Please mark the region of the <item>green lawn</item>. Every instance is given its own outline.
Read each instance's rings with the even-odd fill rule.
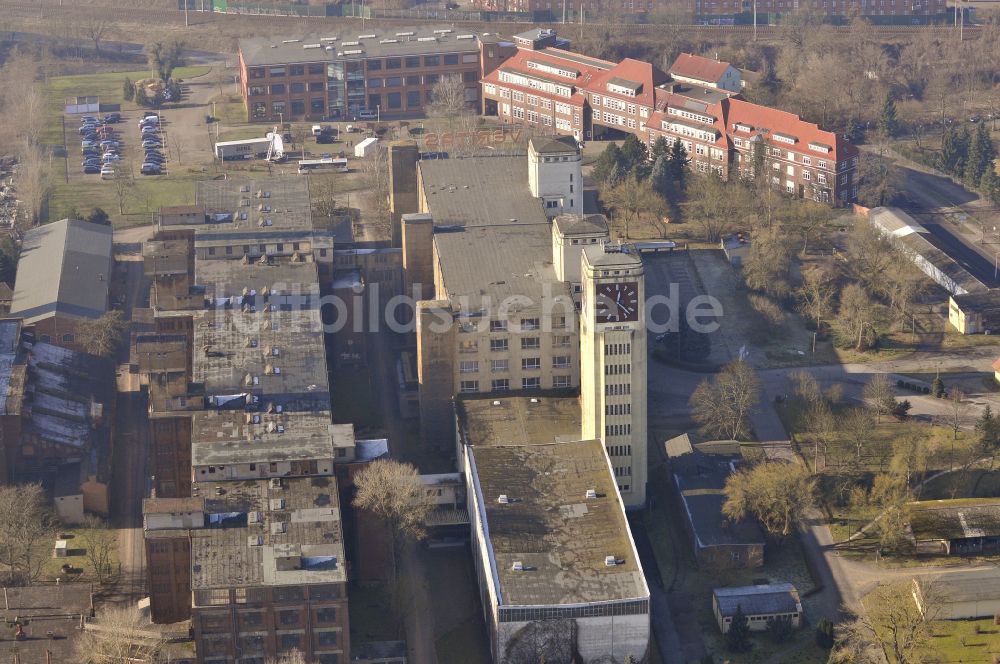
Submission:
[[[67,183],[62,180],[55,182],[49,197],[47,218],[43,221],[52,221],[68,217],[73,209],[85,215],[99,206],[111,215],[117,228],[150,223],[151,215],[157,212],[161,206],[194,204],[196,195],[196,181],[202,174],[181,173],[167,176],[137,176],[127,196],[124,215],[119,215],[118,199],[114,183],[95,178],[84,181],[76,180]]]
[[[67,535],[68,553],[73,554],[63,558],[56,558],[52,556],[54,540],[43,542],[39,547],[38,555],[46,557],[42,570],[41,581],[52,581],[58,579],[62,582],[88,582],[97,583],[96,577],[93,573],[93,567],[85,552],[86,546],[81,536],[86,530],[85,528],[61,529],[60,534]],[[117,553],[117,546],[111,553],[111,563],[112,569],[117,569],[119,564]],[[65,573],[62,568],[63,564],[68,564],[74,569],[73,573]],[[82,574],[75,571],[83,569]]]
[[[102,104],[120,104],[124,111],[134,110],[138,108],[133,102],[124,102],[122,94],[122,83],[127,78],[133,81],[150,76],[149,70],[103,73],[55,77],[49,78],[46,83],[46,90],[49,101],[48,120],[42,141],[50,145],[62,145],[62,124],[60,119],[66,98],[87,95],[96,95],[100,97]],[[210,71],[210,67],[204,66],[180,67],[174,71],[174,78],[184,79],[200,76]]]
[[[933,636],[934,659],[929,661],[944,663],[959,663],[968,664],[977,662],[992,663],[995,655],[1000,654],[1000,627],[994,625],[992,617],[977,620],[937,621],[931,623]],[[978,627],[979,633],[975,633]]]

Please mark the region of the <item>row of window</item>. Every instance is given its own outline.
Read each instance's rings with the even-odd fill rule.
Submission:
[[[219,613],[214,612],[202,612],[199,617],[202,633],[229,633],[232,629],[230,612]],[[301,608],[277,610],[274,614],[274,626],[279,629],[290,629],[306,625],[307,617],[305,610]],[[266,611],[241,611],[236,614],[238,631],[242,632],[265,626],[268,621]],[[338,607],[320,607],[312,610],[312,624],[327,625],[335,624],[338,619]]]
[[[631,477],[631,466],[615,466],[613,469],[615,478],[627,477]]]
[[[631,394],[631,383],[623,383],[621,384],[605,384],[605,396],[626,396]]]
[[[606,448],[609,456],[620,457],[627,457],[631,456],[631,445],[625,444],[627,445],[610,445]]]
[[[194,606],[222,606],[230,604],[231,600],[238,604],[262,604],[268,601],[268,588],[236,588],[231,591],[228,587],[218,589],[197,590],[194,594]],[[270,601],[274,603],[300,603],[306,600],[306,587],[300,586],[275,586],[270,593]],[[340,599],[342,594],[340,586],[335,584],[308,585],[308,599],[314,601],[326,601]],[[232,591],[233,597],[229,597]]]
[[[464,380],[460,382],[460,392],[467,394],[476,393],[480,392],[480,380]],[[510,379],[503,378],[491,380],[491,392],[502,392],[512,390]],[[525,377],[521,379],[521,390],[534,390],[542,388],[540,377]],[[571,387],[571,377],[568,375],[557,375],[552,377],[552,382],[551,387],[555,389],[566,388]]]
[[[480,370],[480,364],[478,360],[460,361],[459,373],[478,373]],[[492,373],[501,373],[509,371],[509,360],[505,359],[491,360],[490,364]],[[572,365],[570,356],[556,356],[552,358],[552,368],[568,368]],[[522,370],[535,370],[540,369],[540,358],[535,357],[531,358],[522,358]]]
[[[384,79],[378,78],[369,78],[366,83],[368,88],[389,88],[406,86],[433,85],[439,82],[440,78],[440,74],[427,74],[422,76],[417,75],[409,76],[388,77]],[[477,71],[467,71],[462,73],[462,80],[467,83],[472,82],[476,82],[479,80]]]
[[[631,434],[631,424],[610,424],[605,426],[605,436],[609,437],[616,436],[626,436]]]
[[[629,362],[625,364],[613,364],[605,365],[605,375],[629,375],[631,372],[631,366]]]
[[[605,415],[609,416],[616,415],[631,415],[631,403],[625,403],[623,404],[606,404],[605,409]]]
[[[459,353],[474,353],[478,352],[479,348],[478,340],[472,339],[463,339],[459,341]],[[552,348],[569,348],[572,344],[572,337],[569,335],[556,335],[552,337]],[[490,339],[490,350],[496,352],[504,352],[509,350],[509,343],[507,339]],[[526,345],[522,339],[522,349],[527,350],[539,349],[541,347],[535,343],[530,342]]]
[[[305,115],[306,111],[306,102],[303,100],[293,100],[289,104],[284,101],[276,101],[272,102],[270,110],[270,115],[274,117],[290,116],[298,116]],[[255,119],[264,119],[268,117],[268,108],[266,102],[253,102],[251,108],[251,116]],[[321,115],[325,113],[326,103],[324,99],[309,99],[309,112],[312,114]]]
[[[605,344],[605,355],[627,355],[631,353],[631,343],[615,343],[613,344]]]
[[[479,53],[456,54],[435,55],[398,57],[383,59],[372,59],[366,60],[366,68],[369,72],[373,71],[390,70],[404,68],[435,67],[443,65],[448,66],[461,64],[474,64],[479,62]]]
[[[292,77],[305,75],[307,72],[311,75],[321,75],[325,73],[325,65],[322,63],[312,63],[303,65],[292,65],[288,66],[280,65],[273,66],[269,68],[259,67],[253,67],[248,69],[248,79],[261,79],[268,75],[273,78],[278,77],[283,77],[287,75]]]

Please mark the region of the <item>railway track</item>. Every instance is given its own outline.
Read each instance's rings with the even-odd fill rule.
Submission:
[[[9,17],[28,19],[66,18],[71,19],[96,17],[121,23],[165,24],[184,25],[184,13],[180,10],[141,8],[122,8],[110,6],[66,6],[50,0],[33,3],[0,1],[0,10]],[[736,36],[753,37],[755,28],[751,25],[675,25],[669,26],[627,23],[596,23],[589,26],[606,30],[611,34],[630,34],[649,35],[665,31],[678,31],[684,34],[701,36],[706,38]],[[192,23],[202,24],[212,21],[255,19],[293,23],[308,22],[341,23],[351,20],[343,17],[308,17],[218,13],[191,11],[189,17]],[[927,32],[944,37],[958,36],[954,26],[937,25],[933,26],[876,26],[875,30],[885,38],[897,38]],[[528,24],[517,22],[495,22],[467,21],[470,28],[494,31],[518,31]],[[787,26],[759,25],[756,29],[757,38],[766,41],[782,40],[793,30]],[[455,22],[455,18],[443,17],[379,18],[373,20],[391,25],[406,24]],[[965,26],[964,40],[977,40],[982,29],[977,26]],[[846,34],[850,27],[838,27]],[[567,24],[562,27],[566,29],[576,24]]]

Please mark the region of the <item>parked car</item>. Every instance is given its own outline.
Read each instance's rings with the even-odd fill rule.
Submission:
[[[81,148],[97,147],[97,143],[94,140],[86,139],[81,142]]]
[[[160,165],[158,164],[148,162],[143,164],[140,169],[140,173],[143,175],[156,175],[160,174],[162,170]]]
[[[147,149],[154,148],[160,148],[162,145],[161,141],[157,138],[153,137],[146,137],[142,143],[142,147]]]
[[[96,125],[82,125],[79,129],[79,134],[81,135],[94,132],[96,129]]]
[[[150,125],[159,125],[160,121],[159,117],[154,115],[155,116],[147,116],[140,120],[138,124],[140,127]]]
[[[97,174],[101,172],[100,166],[96,164],[89,164],[83,167],[83,174]]]
[[[161,155],[151,154],[146,154],[144,157],[144,163],[152,163],[162,165],[167,159]]]
[[[142,137],[144,138],[148,136],[154,136],[158,135],[159,131],[156,127],[149,126],[151,127],[144,127],[141,132]]]
[[[113,153],[106,153],[101,157],[105,163],[114,162],[120,161],[121,159],[120,155]]]
[[[144,118],[154,117],[156,118],[160,117],[158,113],[154,111],[145,111],[143,115]]]
[[[100,141],[99,145],[103,148],[107,148],[109,147],[116,148],[120,147],[120,143],[116,140],[110,139],[106,139],[101,141]]]
[[[120,121],[121,117],[120,113],[115,112],[111,113],[105,115],[103,119],[105,123],[116,123]]]

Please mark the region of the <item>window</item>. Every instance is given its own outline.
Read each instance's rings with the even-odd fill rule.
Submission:
[[[468,71],[463,73],[462,78],[463,82],[477,82],[479,79],[479,75],[478,71]]]
[[[459,353],[473,353],[478,351],[478,340],[461,340],[459,343]]]
[[[520,325],[522,331],[528,331],[535,330],[539,329],[540,325],[540,318],[525,318],[521,320]]]
[[[270,68],[269,73],[270,77],[283,77],[287,74],[284,66],[276,66]]]
[[[528,337],[521,339],[521,346],[522,350],[534,350],[540,348],[540,337]]]
[[[479,390],[479,380],[466,380],[460,382],[460,393],[477,393]]]
[[[459,58],[458,54],[445,54],[444,57],[444,65],[455,65],[459,63]]]
[[[323,82],[310,82],[308,85],[308,90],[311,92],[320,92],[324,91],[325,85]]]
[[[477,373],[479,370],[479,364],[478,360],[472,360],[468,361],[460,361],[460,373]]]
[[[571,386],[570,381],[570,376],[564,375],[553,376],[553,388],[567,388]]]
[[[319,647],[330,647],[337,646],[338,642],[339,631],[332,630],[317,632],[317,643]]]
[[[289,68],[289,76],[300,76],[304,75],[305,71],[304,65],[291,65]]]
[[[420,56],[409,56],[405,58],[405,68],[415,68],[420,67]]]
[[[556,356],[552,358],[552,364],[553,368],[566,368],[570,367],[570,356]]]
[[[321,114],[325,111],[325,101],[322,99],[312,99],[310,102],[310,109],[312,113]]]
[[[368,60],[366,66],[368,71],[380,71],[382,68],[382,60]]]
[[[308,73],[312,75],[320,75],[324,73],[324,65],[319,63],[311,63],[313,64],[308,64],[307,69]]]
[[[291,103],[291,111],[293,115],[303,115],[305,112],[305,105],[304,101],[300,100],[293,100]]]
[[[385,87],[402,87],[402,77],[390,77],[385,80]]]
[[[386,70],[396,69],[400,69],[402,64],[401,59],[399,58],[388,58],[386,61]]]
[[[279,637],[280,650],[286,650],[299,649],[301,645],[301,634],[281,634]]]
[[[248,71],[248,76],[250,79],[265,78],[265,70],[262,68],[250,68]]]
[[[507,330],[507,320],[490,320],[490,332],[502,332]]]
[[[374,78],[372,79],[368,79],[367,84],[367,88],[381,88],[383,85],[383,79]]]
[[[407,107],[410,108],[417,107],[421,105],[421,96],[419,91],[407,91]]]
[[[491,339],[490,344],[490,350],[496,352],[506,352],[508,349],[508,339]]]
[[[389,109],[400,109],[402,106],[402,100],[401,93],[397,92],[387,94],[388,104]]]
[[[541,363],[539,357],[530,357],[528,358],[522,358],[522,370],[537,370],[541,368]]]
[[[536,389],[540,389],[540,377],[522,378],[522,389],[527,390]]]
[[[424,81],[425,85],[432,85],[437,83],[440,79],[440,75],[436,74],[428,74],[424,76]],[[428,99],[430,99],[433,91],[427,91]]]
[[[406,76],[405,79],[406,85],[413,86],[420,85],[420,76]]]
[[[552,343],[553,347],[569,347],[571,337],[568,335],[557,335],[553,337],[553,341]]]
[[[249,89],[249,95],[254,96],[259,96],[265,94],[265,88],[262,86],[251,86]]]
[[[435,67],[440,65],[440,56],[436,55],[429,56],[424,56],[424,67]]]
[[[300,621],[300,610],[296,609],[289,610],[282,610],[278,612],[279,624],[283,626],[288,626],[297,625]]]
[[[282,102],[272,102],[272,115],[280,115],[284,113],[286,106],[285,102],[281,101]]]
[[[381,105],[381,95],[377,94],[370,94],[369,96],[368,109],[378,109]]]
[[[271,87],[271,94],[273,95],[284,94],[286,90],[286,86],[283,84],[272,84]]]
[[[475,53],[462,54],[462,63],[466,64],[479,63],[479,54]]]
[[[324,607],[316,610],[316,618],[317,622],[326,623],[332,623],[337,621],[337,609],[334,607]]]
[[[491,361],[491,372],[498,373],[507,372],[509,368],[509,359],[496,359]]]
[[[301,82],[294,82],[289,85],[289,89],[291,93],[301,93],[305,92],[305,83]]]
[[[493,379],[491,382],[491,387],[492,391],[496,392],[509,391],[509,379],[504,378],[502,379]]]

